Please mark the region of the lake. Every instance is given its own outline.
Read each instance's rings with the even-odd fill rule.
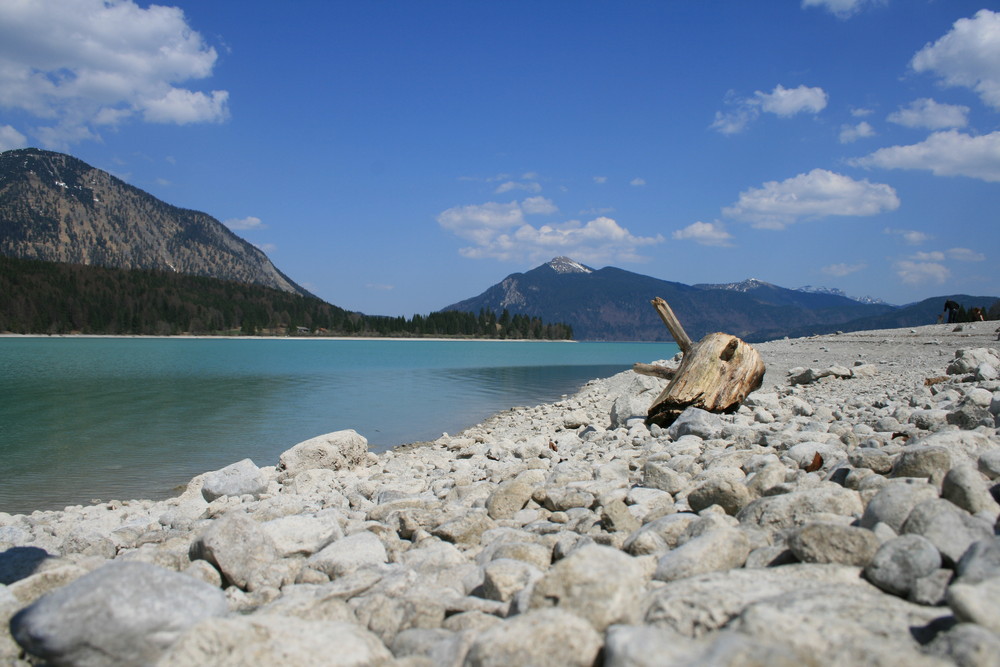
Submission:
[[[671,358],[678,348],[670,343],[589,343],[482,341],[177,338],[0,337],[0,450],[5,472],[0,491],[0,512],[23,513],[98,500],[169,497],[196,475],[249,457],[259,466],[276,465],[280,454],[297,443],[322,433],[353,428],[368,439],[370,451],[380,452],[404,443],[432,440],[447,432],[454,434],[506,408],[555,401],[596,377],[607,377],[642,362]]]

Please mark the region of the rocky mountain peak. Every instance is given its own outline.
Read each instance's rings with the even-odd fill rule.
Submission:
[[[568,257],[560,256],[552,259],[547,265],[555,271],[562,274],[573,273],[584,273],[586,274],[593,273],[593,269],[582,264]]]
[[[810,285],[806,285],[798,288],[796,291],[818,294],[827,294],[845,297],[846,298],[851,298],[842,290],[837,288],[821,287],[823,286],[817,287]]]
[[[701,289],[725,290],[740,292],[748,292],[763,287],[776,287],[772,284],[752,277],[739,282],[726,283],[722,284],[698,284],[694,286]]]

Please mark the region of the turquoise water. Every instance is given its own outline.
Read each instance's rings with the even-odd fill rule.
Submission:
[[[629,368],[632,363],[672,357],[677,346],[663,343],[534,343],[482,341],[438,341],[122,338],[0,338],[0,455],[5,471],[0,489],[0,511],[21,513],[99,500],[167,497],[197,474],[249,457],[259,466],[276,465],[279,454],[303,439],[351,427],[369,439],[371,451],[383,451],[399,444],[434,439],[443,432],[456,433],[503,409],[557,400],[595,377],[605,377]]]

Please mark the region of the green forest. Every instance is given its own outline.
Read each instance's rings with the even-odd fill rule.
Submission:
[[[0,255],[0,332],[25,334],[158,335],[256,335],[289,336],[447,337],[562,340],[572,339],[572,328],[562,323],[544,323],[540,319],[504,311],[499,314],[484,310],[474,314],[452,311],[415,315],[411,318],[366,315],[342,309],[320,300],[259,286],[154,270],[131,270],[17,259]]]

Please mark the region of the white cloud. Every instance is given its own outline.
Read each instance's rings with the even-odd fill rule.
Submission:
[[[672,237],[676,240],[692,240],[702,245],[732,247],[732,235],[726,231],[721,223],[717,222],[708,223],[697,221],[682,229],[673,232]]]
[[[520,190],[537,193],[541,191],[541,186],[536,182],[523,182],[507,181],[500,184],[494,191],[495,194],[502,194],[514,190]]]
[[[885,228],[883,233],[902,236],[905,242],[911,245],[918,245],[929,240],[933,237],[923,232],[915,230],[910,230]]]
[[[893,169],[926,169],[939,176],[965,176],[989,182],[1000,182],[1000,130],[987,135],[972,136],[952,130],[933,133],[925,141],[915,144],[882,148],[865,157],[853,159],[850,163],[857,166]]]
[[[900,280],[905,284],[918,285],[929,283],[944,284],[951,276],[951,271],[943,262],[947,261],[972,262],[985,261],[985,255],[966,248],[955,247],[942,251],[917,252],[907,258],[895,262],[893,266]],[[885,230],[888,232],[897,233],[904,230]]]
[[[266,227],[259,218],[253,216],[249,216],[241,219],[234,218],[225,220],[223,224],[231,230],[243,230],[264,229]]]
[[[0,126],[0,152],[19,148],[23,148],[27,146],[27,138],[13,127],[9,125]]]
[[[946,251],[947,257],[950,259],[957,261],[974,262],[983,261],[987,258],[985,255],[966,248],[951,248]]]
[[[920,98],[886,117],[888,121],[911,128],[924,128],[933,130],[965,127],[968,123],[967,115],[970,111],[969,107],[939,103],[929,98]]]
[[[272,253],[277,250],[277,245],[272,243],[262,243],[258,244],[252,244],[266,254],[267,253]]]
[[[836,277],[842,277],[861,271],[868,266],[864,263],[853,264],[841,263],[836,263],[824,267],[820,269],[824,274]]]
[[[146,100],[143,112],[144,119],[150,122],[161,123],[172,123],[182,125],[193,123],[218,121],[225,118],[227,114],[228,91],[212,91],[210,95],[200,92],[173,88],[160,98]]]
[[[725,135],[738,134],[744,130],[748,124],[758,117],[759,111],[757,107],[750,104],[745,100],[737,103],[731,111],[724,113],[720,111],[716,112],[714,121],[709,127]]]
[[[817,113],[827,106],[827,94],[819,87],[809,87],[801,85],[793,89],[786,89],[779,83],[771,93],[755,92],[755,96],[764,111],[784,117],[788,117],[803,112]]]
[[[868,216],[898,208],[900,202],[893,188],[885,184],[872,183],[867,180],[857,181],[846,176],[822,169],[815,169],[780,182],[775,181],[765,182],[761,188],[752,188],[741,193],[738,202],[723,209],[723,214],[730,218],[750,222],[757,228],[781,229],[798,221],[829,216]]]
[[[851,108],[851,115],[855,117],[866,117],[872,114],[873,110],[866,108]]]
[[[757,119],[762,111],[784,117],[789,117],[802,112],[818,113],[827,106],[827,95],[822,88],[802,85],[788,90],[778,83],[772,92],[766,93],[758,90],[750,98],[739,98],[733,90],[727,93],[725,102],[731,109],[726,112],[716,112],[714,121],[709,127],[723,134],[736,134],[743,131],[750,123]]]
[[[585,223],[575,220],[554,224],[535,226],[526,222],[526,215],[554,213],[557,209],[552,202],[541,197],[533,197],[523,201],[504,204],[489,202],[485,204],[454,207],[443,212],[437,217],[441,227],[474,244],[460,249],[460,254],[469,258],[494,258],[504,260],[541,260],[557,255],[572,256],[580,261],[638,261],[643,259],[637,252],[640,247],[664,242],[663,236],[647,237],[635,236],[611,218],[600,216]]]
[[[966,18],[957,20],[950,31],[934,43],[925,46],[911,59],[911,67],[918,72],[930,72],[939,76],[946,85],[967,87],[977,92],[985,103],[1000,110],[1000,14],[983,8],[972,19]]]
[[[606,176],[593,176],[593,181],[598,184],[602,184],[606,183],[608,179],[607,178]]]
[[[842,125],[839,137],[840,143],[851,143],[861,138],[867,138],[876,135],[873,127],[867,121],[863,121],[855,125]]]
[[[976,262],[985,260],[985,255],[967,248],[952,248],[945,251],[917,252],[909,258],[910,260],[926,262],[942,262],[946,260],[950,260],[966,262]]]
[[[380,291],[390,291],[396,288],[395,286],[390,284],[369,283],[364,286],[368,289]]]
[[[217,59],[216,51],[205,44],[200,34],[190,28],[180,8],[152,5],[144,9],[131,0],[34,0],[30,2],[0,2],[0,106],[25,111],[46,123],[35,134],[47,145],[57,147],[96,137],[95,128],[118,125],[134,117],[161,123],[219,122],[228,116],[226,91],[198,92],[179,86],[185,82],[210,77]]]
[[[943,265],[935,262],[924,262],[905,260],[894,263],[894,269],[901,280],[907,284],[918,285],[930,282],[942,284],[951,276],[950,270]]]
[[[848,18],[861,10],[865,5],[874,4],[880,4],[883,0],[802,0],[802,7],[820,7],[825,9],[839,18],[844,19]]]
[[[454,207],[443,211],[437,218],[439,225],[460,237],[481,246],[488,244],[501,233],[525,224],[524,212],[517,202],[504,203],[488,202],[484,204]]]
[[[644,186],[647,184],[645,179],[638,177],[631,179],[630,184],[631,186],[638,187]]]
[[[543,215],[552,214],[558,211],[557,207],[551,200],[541,196],[527,198],[521,202],[521,207],[525,214],[541,214]]]

